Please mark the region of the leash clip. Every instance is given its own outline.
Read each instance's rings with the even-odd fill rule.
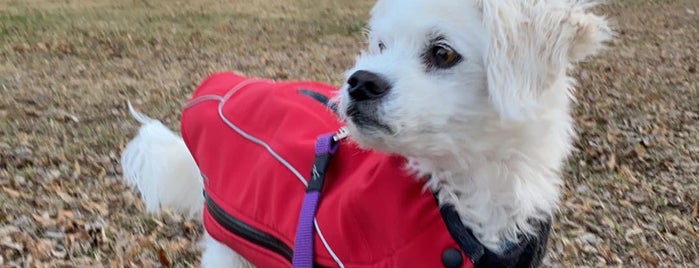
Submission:
[[[332,137],[333,141],[337,142],[349,136],[349,132],[346,127],[342,126]]]

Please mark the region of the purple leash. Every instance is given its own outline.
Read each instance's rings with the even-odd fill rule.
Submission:
[[[305,196],[302,203],[297,225],[292,264],[292,268],[313,268],[313,227],[313,222],[320,197],[320,193],[325,177],[325,173],[331,157],[338,148],[338,140],[347,135],[342,128],[337,134],[328,134],[322,135],[317,139],[315,147],[315,157]]]

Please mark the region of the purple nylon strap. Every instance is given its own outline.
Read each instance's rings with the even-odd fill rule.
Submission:
[[[338,149],[338,143],[333,140],[333,134],[326,134],[318,137],[315,147],[315,157],[306,193],[303,200],[298,220],[294,248],[292,263],[292,268],[313,268],[313,222],[320,196],[320,192],[325,175],[325,171],[329,163],[330,157]]]
[[[330,154],[334,154],[336,151],[338,147],[336,142],[333,142],[333,138],[334,134],[326,134],[318,137],[315,146],[315,154],[318,155],[326,153]]]
[[[313,268],[313,220],[319,199],[320,192],[316,191],[312,192],[307,192],[304,197],[297,225],[295,244],[292,263],[294,268]]]

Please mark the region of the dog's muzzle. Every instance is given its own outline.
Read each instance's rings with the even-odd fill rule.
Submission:
[[[347,115],[352,121],[356,125],[361,128],[377,128],[388,132],[392,132],[389,126],[380,121],[377,115],[377,111],[383,97],[387,95],[391,89],[391,84],[382,76],[373,72],[363,70],[359,70],[352,74],[347,81],[348,85],[348,92],[350,100],[347,110]]]

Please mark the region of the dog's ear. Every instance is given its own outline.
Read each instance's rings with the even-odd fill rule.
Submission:
[[[504,120],[519,120],[529,118],[538,105],[539,96],[558,79],[567,79],[565,73],[571,64],[597,52],[612,35],[605,19],[590,13],[587,10],[591,5],[584,1],[545,1],[523,0],[512,1],[502,0],[484,0],[475,2],[483,11],[483,21],[488,38],[487,51],[484,58],[489,96],[494,106]],[[557,88],[552,90],[566,90]]]

